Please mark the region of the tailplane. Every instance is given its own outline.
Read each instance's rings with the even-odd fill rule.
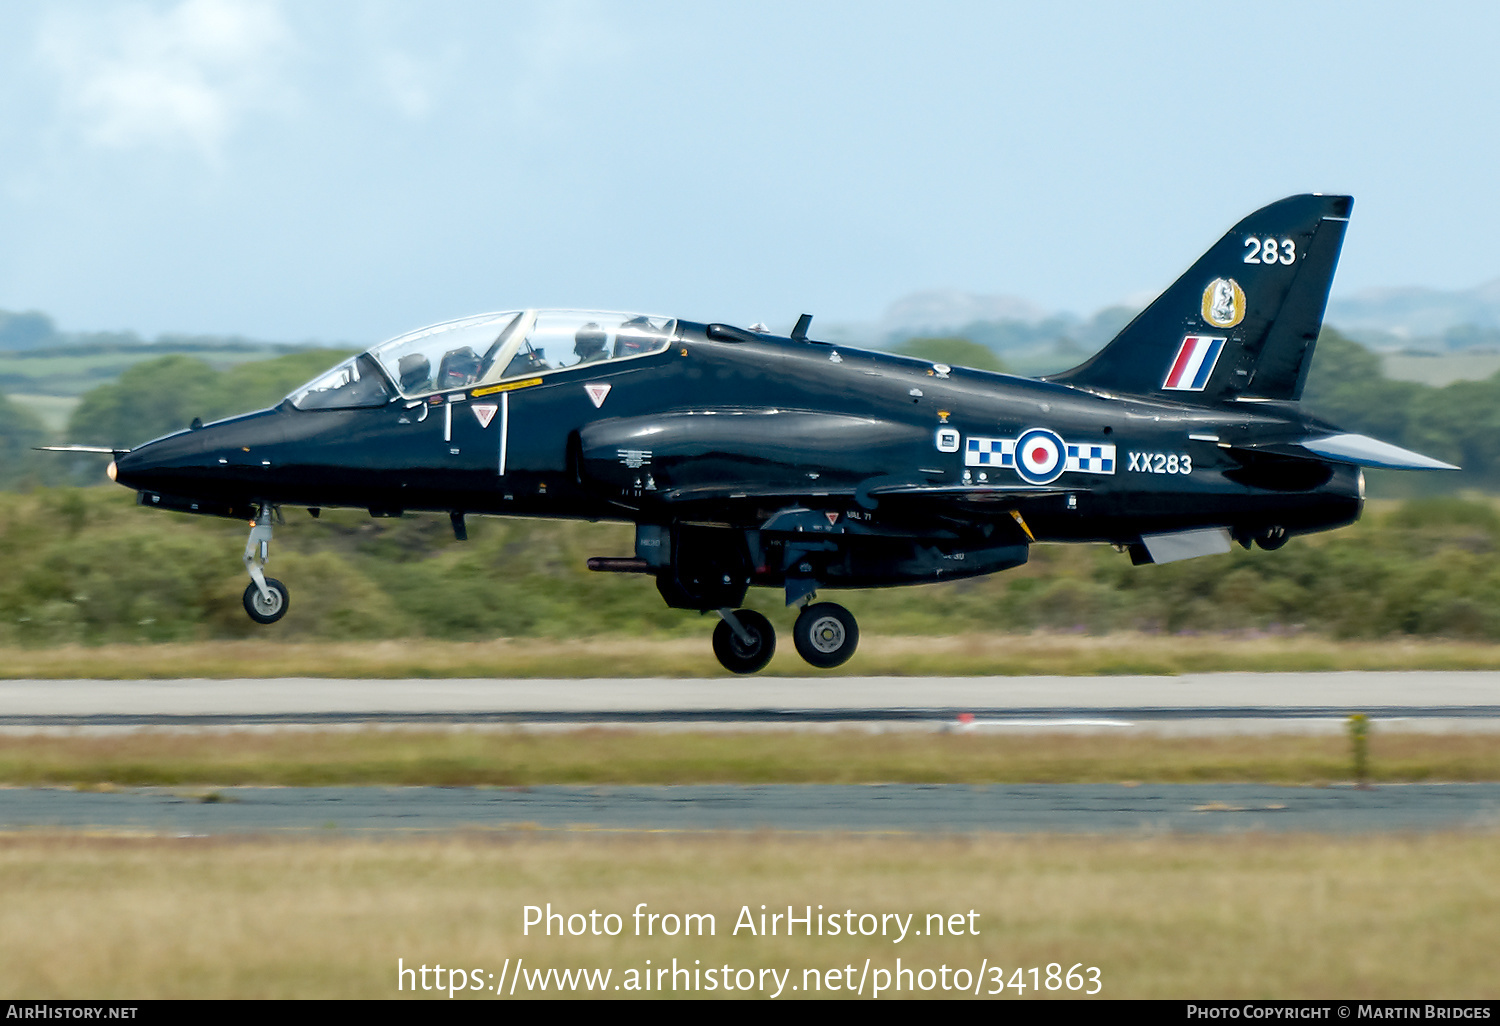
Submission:
[[[1146,394],[1191,404],[1212,405],[1240,397],[1296,401],[1303,390],[1352,205],[1352,197],[1309,195],[1292,196],[1258,210],[1240,222],[1098,353],[1081,365],[1046,380],[1112,393]]]

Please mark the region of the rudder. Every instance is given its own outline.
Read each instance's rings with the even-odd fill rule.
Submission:
[[[1302,393],[1353,201],[1351,197],[1307,194],[1285,198],[1244,218],[1107,345],[1082,365],[1045,379],[1098,391],[1148,394],[1183,402],[1212,405],[1241,396],[1296,401]]]

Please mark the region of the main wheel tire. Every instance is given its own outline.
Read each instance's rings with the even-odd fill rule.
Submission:
[[[794,644],[800,656],[811,665],[821,668],[829,668],[844,664],[854,653],[858,645],[859,633],[855,618],[847,609],[835,603],[817,603],[805,607],[799,615],[793,629]]]
[[[252,582],[245,591],[243,598],[244,607],[252,620],[262,624],[271,624],[281,619],[285,614],[289,606],[289,594],[287,588],[278,580],[266,577],[265,581],[270,594],[268,598],[262,595],[257,585]]]
[[[725,668],[737,674],[755,673],[767,665],[775,652],[775,631],[768,619],[754,610],[737,610],[734,615],[751,639],[748,644],[739,637],[726,621],[720,620],[713,633],[712,644],[715,655]]]

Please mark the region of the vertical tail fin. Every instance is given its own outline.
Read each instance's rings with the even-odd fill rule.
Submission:
[[[1299,195],[1268,205],[1242,220],[1103,349],[1081,365],[1046,380],[1098,390],[1149,395],[1210,406],[1239,396],[1286,400],[1301,398],[1352,204],[1351,196]]]

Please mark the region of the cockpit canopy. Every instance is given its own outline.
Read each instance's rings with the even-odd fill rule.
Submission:
[[[329,371],[287,397],[294,406],[302,410],[379,405],[398,395],[409,398],[564,370],[588,364],[612,362],[659,353],[669,347],[678,325],[673,318],[615,312],[564,310],[527,310],[479,315],[437,324],[387,341]]]

